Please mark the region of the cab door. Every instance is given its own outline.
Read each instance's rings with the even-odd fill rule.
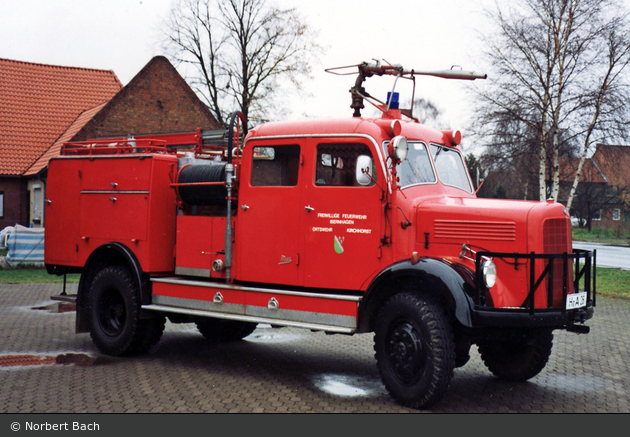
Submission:
[[[237,272],[237,279],[243,281],[290,285],[299,285],[299,266],[300,260],[298,248],[299,243],[301,192],[300,182],[302,178],[302,158],[300,145],[293,142],[259,142],[246,145],[243,157],[242,173],[239,191],[239,207],[236,234],[236,245],[238,249],[238,258],[234,265]]]
[[[384,191],[382,187],[384,177],[377,163],[375,147],[362,139],[352,138],[345,140],[335,139],[327,140],[313,139],[305,165],[308,170],[307,179],[304,183],[303,205],[304,253],[303,262],[304,286],[318,288],[360,290],[372,275],[379,270]],[[363,177],[363,181],[357,180],[357,165],[360,161],[364,167],[369,162],[369,178]]]

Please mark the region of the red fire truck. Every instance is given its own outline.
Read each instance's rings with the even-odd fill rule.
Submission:
[[[458,131],[439,131],[418,123],[410,109],[400,109],[395,91],[383,102],[369,95],[362,86],[368,77],[387,76],[414,81],[417,75],[473,80],[486,76],[457,70],[421,72],[379,62],[356,65],[356,84],[351,88],[353,118],[263,123],[243,135],[244,117],[236,112],[226,132],[207,131],[66,143],[60,156],[49,161],[46,208],[45,261],[50,274],[82,273],[76,298],[76,331],[88,333],[103,354],[126,355],[145,352],[159,341],[167,318],[174,323],[195,323],[202,334],[211,341],[237,341],[251,334],[259,323],[345,334],[374,333],[376,361],[385,386],[398,403],[416,408],[427,408],[444,396],[456,368],[468,362],[471,345],[476,344],[486,366],[496,376],[517,382],[532,378],[544,368],[552,350],[552,330],[560,329],[586,334],[595,303],[595,253],[572,250],[571,221],[566,209],[560,203],[495,200],[477,198],[459,146],[461,135]],[[366,101],[382,113],[377,119],[360,116]]]

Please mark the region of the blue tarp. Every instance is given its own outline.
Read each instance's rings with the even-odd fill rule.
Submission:
[[[2,231],[3,235],[0,244],[6,246],[8,250],[6,261],[10,266],[16,266],[21,264],[36,265],[44,265],[44,228],[29,228],[18,225],[14,227],[8,228]]]

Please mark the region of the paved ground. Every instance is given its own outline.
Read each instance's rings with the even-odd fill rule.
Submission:
[[[92,344],[88,334],[74,334],[74,312],[59,313],[51,310],[49,296],[60,291],[59,286],[36,284],[0,284],[0,413],[103,413],[308,412],[411,412],[392,401],[380,381],[373,356],[372,335],[332,336],[299,329],[260,327],[244,341],[228,345],[208,346],[192,325],[168,325],[162,340],[149,355],[131,358],[111,358],[100,355]],[[465,367],[457,369],[449,392],[431,412],[483,412],[630,412],[630,301],[599,298],[595,318],[590,321],[591,334],[579,335],[556,331],[553,353],[546,369],[530,382],[517,384],[502,382],[486,371],[474,347],[471,360]]]

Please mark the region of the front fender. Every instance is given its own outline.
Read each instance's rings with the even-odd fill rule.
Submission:
[[[457,321],[467,327],[472,327],[472,310],[474,303],[470,296],[474,295],[474,287],[471,272],[467,272],[463,266],[456,264],[450,264],[444,261],[431,258],[422,258],[415,264],[410,260],[403,260],[392,265],[383,270],[370,284],[361,303],[359,311],[358,332],[371,332],[379,310],[387,299],[396,293],[409,291],[421,293],[433,298],[443,305],[448,314],[452,314]]]

